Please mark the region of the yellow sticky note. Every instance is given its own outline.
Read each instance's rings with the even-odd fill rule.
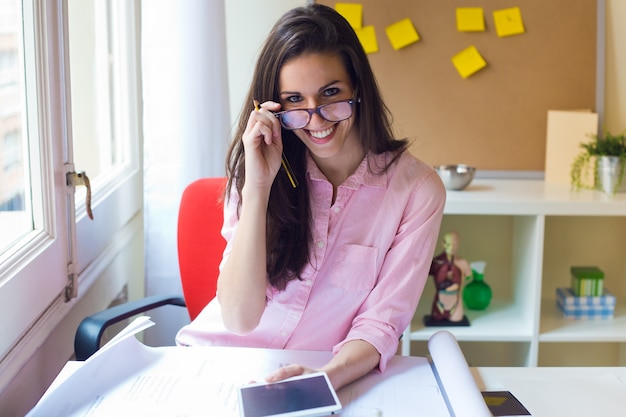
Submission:
[[[396,50],[400,49],[418,41],[420,39],[418,34],[409,18],[406,18],[391,25],[386,28],[386,33],[391,43],[392,47]]]
[[[466,78],[488,65],[479,52],[473,45],[452,56],[452,62],[462,78]]]
[[[494,22],[498,37],[512,36],[511,35],[523,34],[525,31],[520,8],[518,7],[504,9],[493,11]]]
[[[362,4],[336,3],[335,6],[335,10],[345,18],[349,23],[353,29],[358,29],[362,28],[362,16],[363,8]]]
[[[355,32],[358,38],[366,53],[374,53],[378,51],[378,47],[377,42],[374,26],[366,26],[360,29],[355,29]]]
[[[466,32],[485,31],[485,22],[483,8],[479,7],[465,7],[463,8],[456,8],[456,14],[457,30],[461,32]]]

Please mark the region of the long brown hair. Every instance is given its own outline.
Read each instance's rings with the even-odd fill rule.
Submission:
[[[407,148],[407,140],[394,140],[389,111],[381,97],[376,80],[366,55],[354,31],[346,20],[332,8],[317,4],[293,9],[284,14],[273,27],[261,50],[233,141],[230,146],[227,157],[228,193],[234,184],[240,198],[245,179],[244,148],[241,139],[245,131],[254,98],[264,101],[271,100],[280,103],[279,86],[279,76],[282,66],[289,60],[307,53],[334,53],[341,57],[353,84],[357,101],[354,116],[358,126],[364,151],[378,154],[389,151],[395,155],[391,163]],[[282,290],[291,279],[300,278],[300,273],[309,261],[309,246],[312,241],[311,213],[306,177],[306,148],[291,130],[282,129],[283,150],[299,182],[298,187],[294,189],[284,171],[280,170],[271,188],[267,213],[267,273],[271,285]],[[369,164],[371,172],[383,172],[390,166],[374,167]]]

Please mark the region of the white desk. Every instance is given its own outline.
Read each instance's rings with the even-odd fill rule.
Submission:
[[[330,359],[331,352],[291,351],[264,349],[215,347],[199,348],[167,347],[150,349],[138,342],[134,335],[139,329],[106,346],[84,363],[70,362],[28,417],[79,416],[201,416],[238,417],[234,387],[261,379],[275,369],[288,363],[299,363],[318,369]],[[536,417],[575,416],[624,416],[626,412],[626,368],[476,368],[468,370],[463,358],[464,370],[454,365],[451,379],[458,380],[464,372],[470,382],[457,391],[456,399],[464,398],[466,393],[475,393],[484,409],[484,402],[471,383],[472,377],[480,390],[509,391]],[[342,417],[363,417],[381,410],[384,417],[413,417],[420,415],[431,417],[450,417],[442,391],[427,359],[422,357],[396,356],[389,363],[385,373],[375,372],[337,391],[343,406]],[[435,353],[446,362],[437,362],[443,380],[445,367],[454,362],[455,356],[439,348]]]
[[[480,390],[506,390],[513,393],[535,417],[550,417],[563,416],[572,417],[585,416],[622,417],[626,415],[626,367],[512,367],[492,368],[471,368],[474,378]]]
[[[520,367],[508,368],[470,368],[480,390],[496,391],[500,390],[512,392],[535,417],[553,417],[557,416],[580,417],[598,416],[609,417],[623,417],[626,412],[626,367],[612,368],[524,368]],[[72,374],[81,364],[76,362],[69,362],[54,383],[59,383]],[[400,361],[405,361],[404,367],[415,361],[398,357]],[[383,417],[398,417],[387,414]]]

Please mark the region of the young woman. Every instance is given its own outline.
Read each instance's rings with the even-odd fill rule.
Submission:
[[[323,367],[336,390],[375,369],[384,370],[388,360],[396,353],[400,335],[410,322],[427,279],[445,203],[445,190],[435,171],[406,151],[407,141],[393,139],[389,115],[366,56],[355,33],[345,19],[328,6],[312,5],[287,12],[274,26],[260,54],[242,116],[227,158],[228,177],[223,234],[227,243],[220,269],[217,295],[191,324],[180,330],[176,341],[182,345],[220,345],[333,351],[333,359]],[[266,378],[271,382],[314,370],[297,363],[280,369]]]

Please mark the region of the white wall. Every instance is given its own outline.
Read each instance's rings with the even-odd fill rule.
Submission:
[[[241,0],[225,0],[226,11],[227,58],[229,79],[231,127],[235,124],[239,117],[245,96],[250,84],[251,77],[253,72],[257,54],[271,28],[279,17],[288,10],[296,7],[305,5],[311,2],[306,0],[265,0],[261,1]]]

